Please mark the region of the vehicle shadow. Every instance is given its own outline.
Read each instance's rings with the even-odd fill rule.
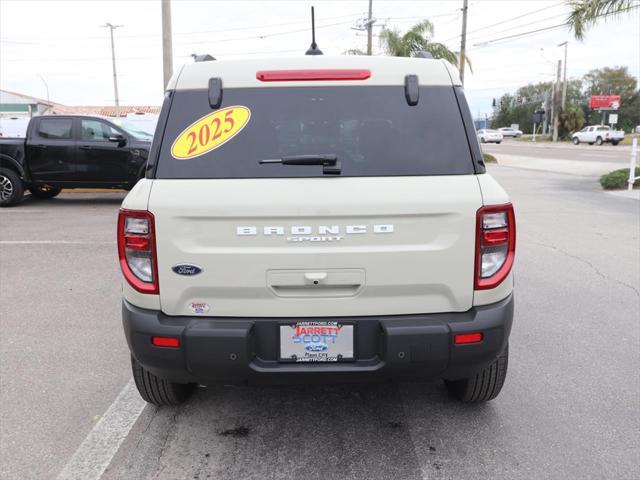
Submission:
[[[478,424],[490,429],[498,428],[494,409],[489,405],[472,406],[461,404],[449,395],[441,382],[421,384],[395,384],[316,386],[199,388],[188,403],[178,408],[146,408],[129,442],[133,448],[123,447],[125,457],[120,459],[104,478],[293,479],[423,479],[426,472],[438,478],[460,444],[459,437],[478,435]]]
[[[58,208],[68,206],[76,206],[93,204],[94,205],[120,205],[127,193],[122,191],[113,191],[115,192],[93,193],[62,193],[56,197],[51,199],[40,199],[27,193],[22,200],[12,208],[18,208],[26,206],[44,208]]]

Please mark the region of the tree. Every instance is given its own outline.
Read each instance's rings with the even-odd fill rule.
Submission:
[[[380,43],[386,54],[393,56],[406,57],[415,56],[418,52],[423,51],[429,52],[435,58],[446,60],[456,66],[459,64],[459,53],[451,50],[445,45],[431,40],[434,33],[434,28],[432,23],[427,19],[413,26],[410,30],[403,34],[397,29],[393,29],[383,28],[380,34]],[[471,71],[471,64],[467,56],[465,60]]]
[[[560,127],[559,136],[562,138],[568,138],[571,133],[579,130],[585,125],[585,118],[583,110],[579,107],[575,105],[571,105],[565,110],[567,111],[561,113],[560,118]]]
[[[609,15],[618,16],[637,6],[634,0],[568,0],[568,4],[572,12],[567,19],[567,23],[574,32],[575,39],[583,40],[587,29],[596,23],[601,19]]]
[[[621,95],[621,106],[617,113],[619,114],[619,120],[618,125],[629,132],[636,125],[640,124],[640,94],[638,90],[637,80],[629,74],[628,67],[606,67],[599,69],[594,69],[590,71],[583,77],[585,84],[585,94],[587,98],[592,95]],[[589,123],[599,123],[601,116],[596,112],[588,112],[588,117]]]
[[[599,69],[593,69],[583,76],[586,86],[586,92],[588,96],[593,95],[621,95],[623,98],[632,96],[637,91],[637,82],[635,78],[629,74],[628,67],[606,67]]]

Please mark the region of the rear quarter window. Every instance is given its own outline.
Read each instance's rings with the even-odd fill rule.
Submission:
[[[171,154],[172,144],[188,126],[211,112],[207,90],[176,91],[169,112],[157,164],[156,178],[259,178],[323,176],[321,166],[260,165],[258,161],[292,155],[335,154],[342,164],[342,176],[450,175],[474,173],[473,159],[453,86],[422,86],[417,106],[409,106],[406,101],[403,86],[348,86],[343,87],[288,87],[224,89],[221,108],[238,105],[248,108],[252,114],[245,127],[226,143],[196,158],[176,159]]]

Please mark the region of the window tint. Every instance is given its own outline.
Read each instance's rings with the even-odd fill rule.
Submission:
[[[41,119],[39,123],[38,134],[41,138],[52,139],[71,139],[72,127],[72,119],[58,118],[60,119]]]
[[[120,132],[105,123],[97,120],[81,120],[81,140],[88,141],[108,141],[109,137]]]
[[[323,176],[322,166],[299,166],[258,163],[262,159],[272,159],[292,155],[336,154],[341,163],[343,176],[437,175],[454,174],[469,174],[474,172],[472,156],[453,88],[444,86],[421,87],[418,106],[409,106],[406,101],[403,86],[292,87],[224,89],[222,108],[234,105],[246,106],[252,112],[249,122],[235,137],[218,147],[198,157],[180,160],[171,156],[172,144],[184,130],[197,120],[213,111],[209,106],[207,90],[175,91],[161,147],[156,174],[156,178],[228,178],[307,177]]]

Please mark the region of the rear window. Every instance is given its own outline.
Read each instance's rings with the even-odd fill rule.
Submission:
[[[231,106],[243,106],[251,113],[243,129],[212,150],[184,159],[174,158],[172,147],[177,138],[191,143],[194,152],[196,142],[211,145],[214,128],[220,127],[212,122],[200,122],[191,137],[185,140],[187,127],[215,111],[210,108],[207,90],[176,91],[167,121],[157,166],[156,178],[259,178],[323,176],[321,165],[303,166],[258,163],[263,159],[274,159],[295,155],[337,155],[342,167],[341,176],[370,176],[470,174],[474,172],[472,156],[453,88],[445,86],[421,87],[417,106],[407,105],[403,86],[343,87],[292,87],[224,89],[221,109]]]
[[[52,139],[71,139],[72,131],[72,119],[58,118],[60,119],[41,119],[39,123],[38,134],[41,138]]]

